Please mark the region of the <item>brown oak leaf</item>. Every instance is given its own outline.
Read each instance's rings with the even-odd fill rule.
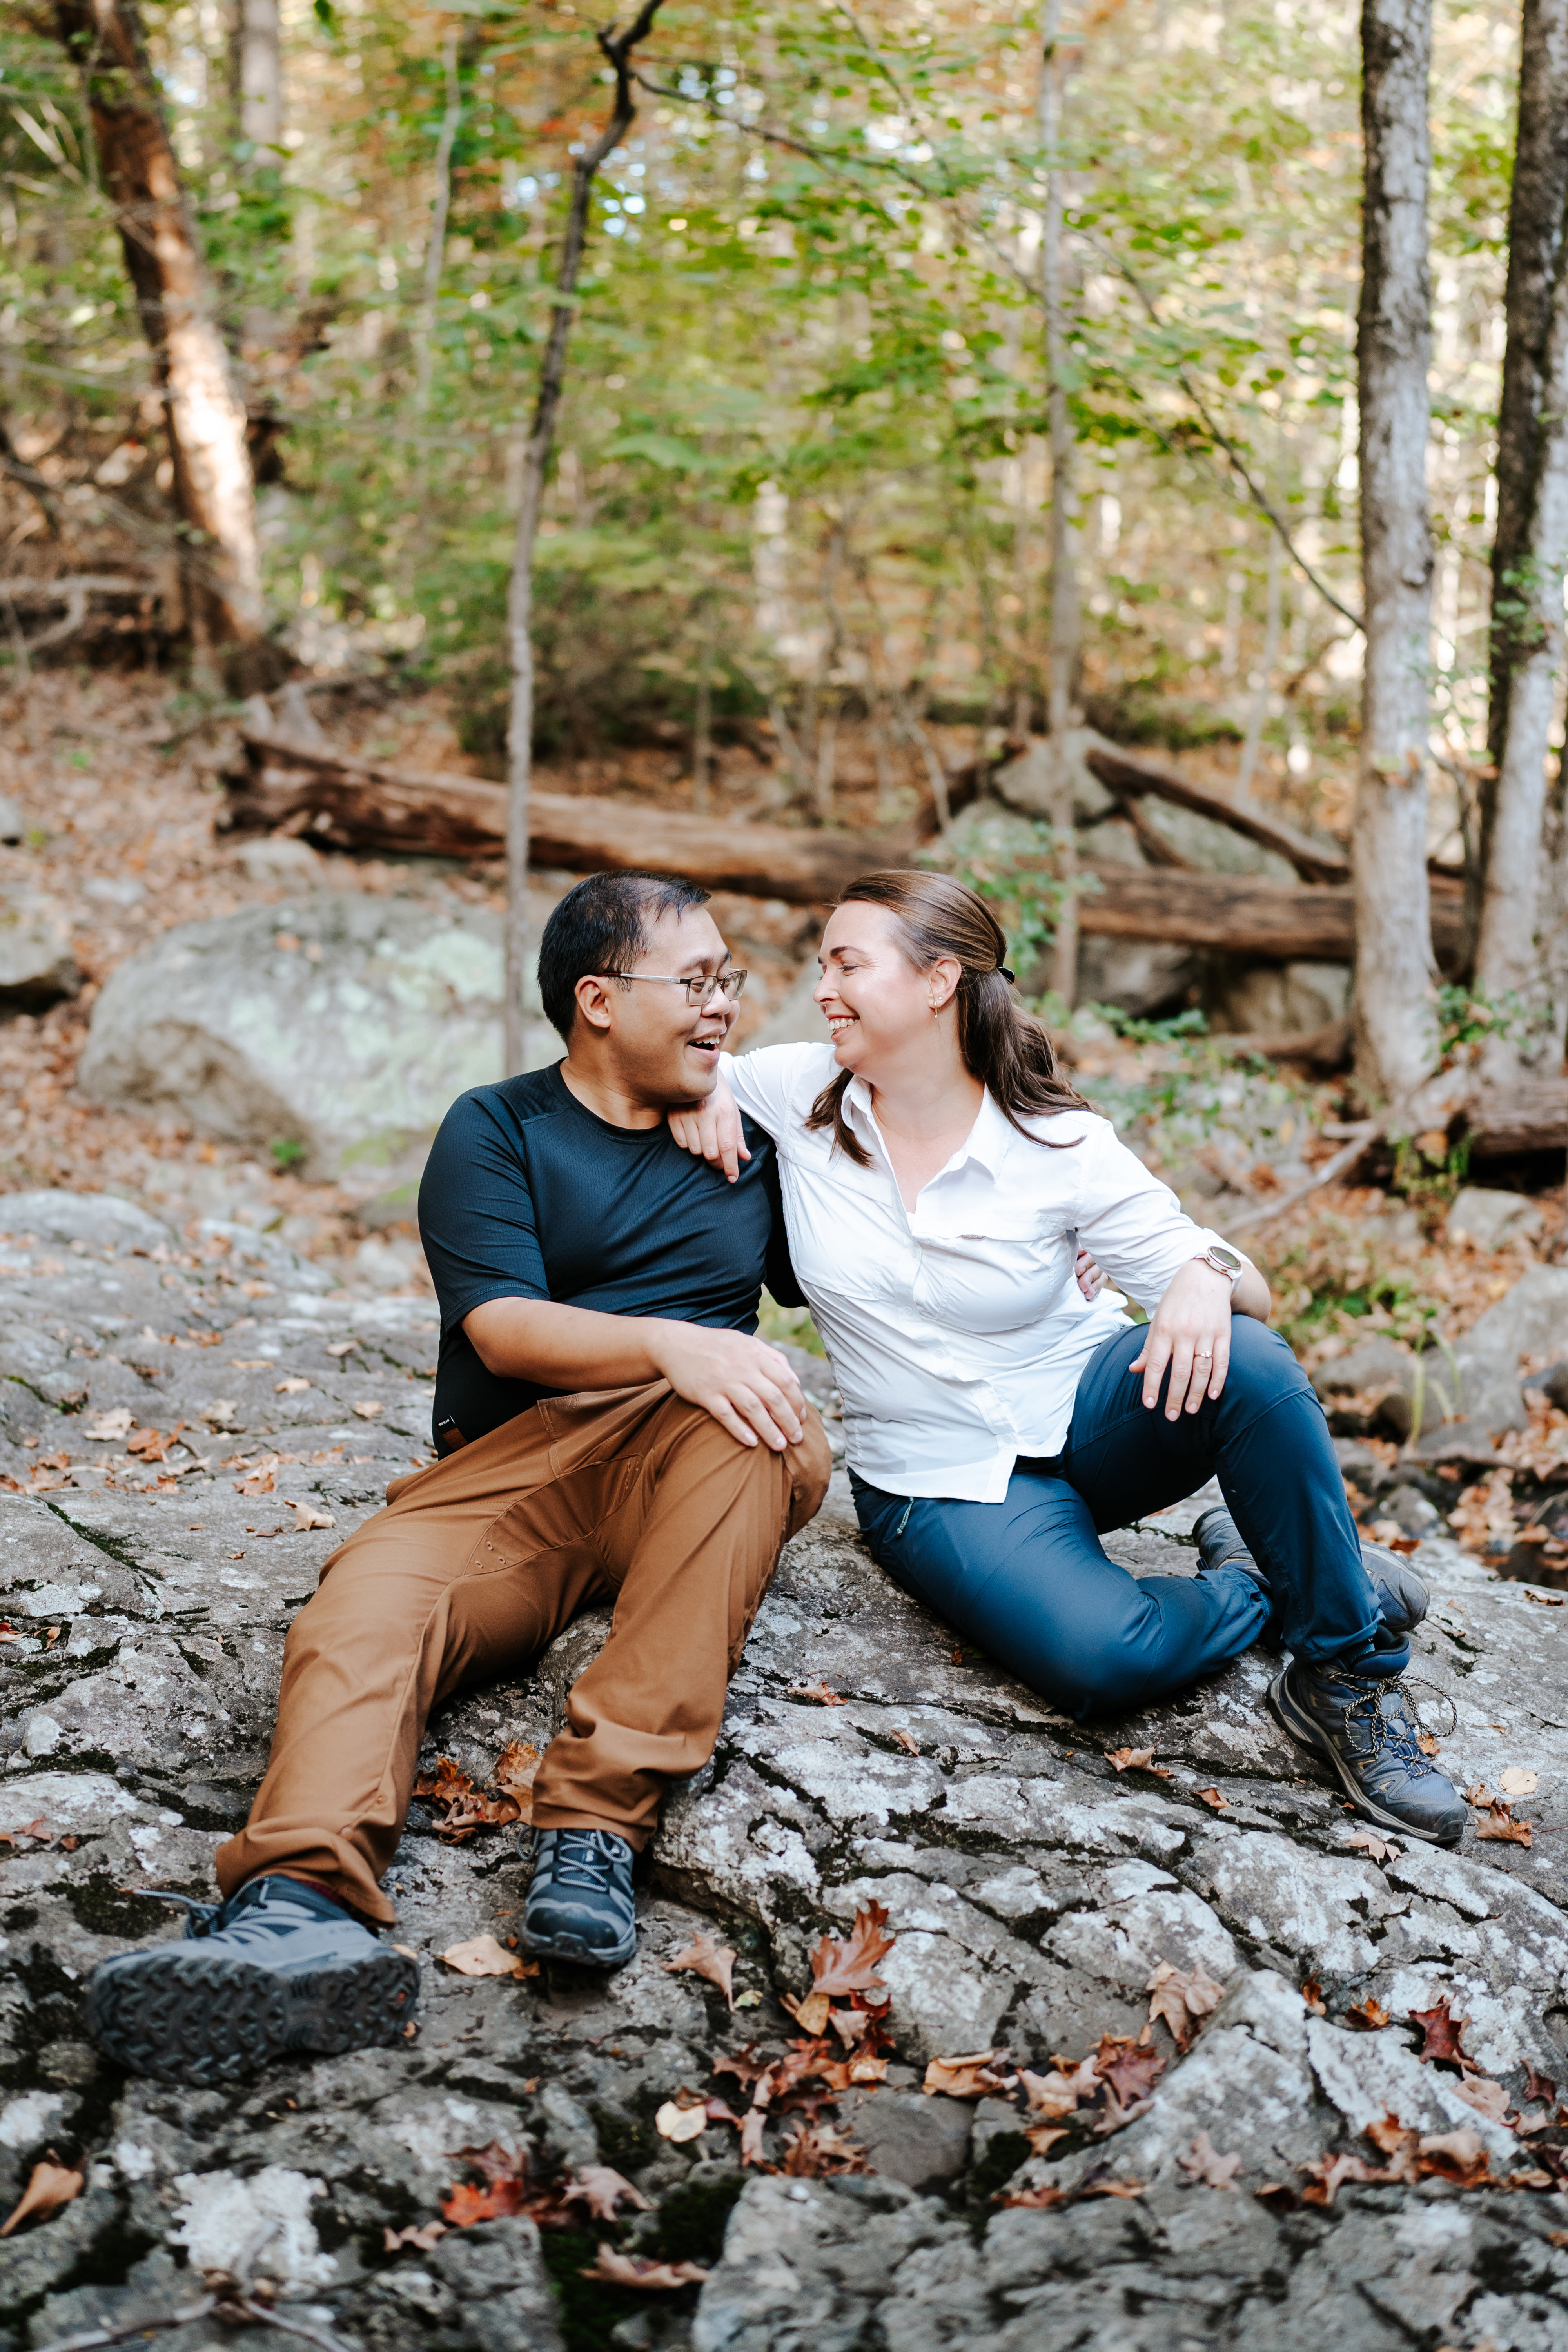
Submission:
[[[1528,2064],[1525,2095],[1529,2102],[1541,2102],[1549,2105],[1556,2099],[1557,2084],[1555,2080],[1538,2072],[1532,2064]]]
[[[1242,2158],[1239,2154],[1222,2155],[1215,2150],[1206,2131],[1199,2131],[1193,2139],[1189,2154],[1177,2160],[1195,2184],[1235,2193],[1235,2174],[1241,2168]]]
[[[1146,2099],[1168,2063],[1164,2056],[1149,2044],[1136,2042],[1130,2038],[1104,2034],[1093,2062],[1099,2077],[1108,2085],[1110,2095],[1121,2104]]]
[[[893,1728],[889,1735],[895,1743],[907,1753],[912,1756],[919,1756],[921,1752],[920,1745],[906,1728]]]
[[[583,2277],[619,2286],[652,2291],[672,2291],[704,2282],[710,2273],[704,2267],[689,2261],[671,2263],[625,2253],[605,2242],[598,2245],[595,2264],[582,2267]]]
[[[1303,1981],[1300,1989],[1303,2004],[1310,2013],[1321,2016],[1326,2015],[1326,2008],[1322,1997],[1321,1985],[1315,1978],[1309,1978]]]
[[[1346,2022],[1366,2031],[1380,2030],[1390,2022],[1390,2012],[1369,1995],[1362,2001],[1350,2007],[1345,2013]]]
[[[811,1957],[813,1992],[832,1997],[859,1992],[883,1990],[883,1981],[876,1973],[877,1966],[893,1948],[895,1937],[883,1934],[889,1914],[874,1900],[868,1907],[858,1909],[854,1925],[847,1942],[826,1934]]]
[[[1194,1792],[1202,1801],[1216,1811],[1227,1808],[1228,1801],[1215,1785],[1198,1790]]]
[[[37,2215],[48,2215],[79,2196],[85,2183],[83,2171],[61,2164],[52,2156],[34,2166],[22,2197],[0,2228],[0,2238],[9,2236],[23,2221]]]
[[[1298,2168],[1309,2176],[1309,2185],[1301,2192],[1303,2201],[1327,2209],[1331,2207],[1338,2189],[1345,2180],[1364,2181],[1377,2178],[1363,2159],[1352,2153],[1342,2153],[1331,2157],[1326,2155]]]
[[[738,1955],[733,1948],[719,1945],[706,1931],[700,1931],[688,1947],[663,1964],[667,1972],[693,1972],[716,1987],[724,1996],[728,2007],[732,2011],[734,2004],[732,1976]]]
[[[839,2132],[832,2124],[815,2125],[805,2121],[784,2141],[781,2171],[794,2177],[811,2178],[839,2174],[865,2173],[869,2168],[865,2150]]]
[[[384,2252],[393,2253],[408,2245],[426,2252],[431,2251],[438,2241],[447,2233],[448,2224],[440,2221],[434,2221],[422,2226],[411,2225],[396,2232],[384,2224]]]
[[[614,2221],[618,2205],[624,2201],[638,2210],[651,2210],[650,2200],[612,2168],[598,2164],[588,2164],[565,2182],[561,2193],[563,2204],[583,2203],[593,2220]]]
[[[928,2063],[921,2090],[928,2095],[942,2095],[958,2099],[971,2099],[999,2093],[1017,2078],[1005,2073],[1006,2053],[997,2048],[979,2053],[934,2058]]]
[[[1426,2011],[1407,2011],[1409,2021],[1420,2028],[1424,2038],[1416,2055],[1425,2063],[1452,2064],[1463,2072],[1479,2072],[1479,2065],[1460,2047],[1460,2036],[1470,2021],[1468,2016],[1454,2018],[1449,2003],[1444,2000]]]
[[[1152,1748],[1134,1749],[1128,1746],[1115,1750],[1104,1751],[1106,1758],[1119,1775],[1129,1769],[1142,1769],[1163,1778],[1172,1778],[1170,1769],[1155,1764]]]
[[[1463,2188],[1477,2188],[1490,2185],[1488,2154],[1479,2135],[1468,2126],[1449,2134],[1422,2137],[1415,2167],[1420,2176],[1447,2179]]]
[[[1098,2096],[1102,2081],[1095,2056],[1091,2054],[1071,2069],[1059,2060],[1053,2061],[1053,2073],[1042,2075],[1020,2069],[1018,2079],[1026,2095],[1029,2112],[1053,2120],[1074,2114],[1079,2105]]]
[[[1489,2120],[1503,2123],[1509,2112],[1510,2104],[1509,2094],[1502,2085],[1480,2074],[1462,2078],[1454,2087],[1454,2094]]]
[[[1530,1849],[1532,1845],[1532,1830],[1530,1822],[1514,1820],[1508,1807],[1500,1802],[1493,1805],[1483,1818],[1478,1818],[1476,1834],[1478,1841],[1493,1841],[1512,1843]]]
[[[1179,1970],[1160,1959],[1144,1989],[1151,1994],[1150,2020],[1163,2019],[1180,2049],[1187,2047],[1203,2018],[1211,2013],[1224,1997],[1224,1987],[1216,1982],[1198,1961],[1188,1970]]]
[[[840,1695],[824,1683],[790,1685],[791,1695],[804,1697],[826,1707],[843,1706],[846,1703]]]
[[[443,1962],[455,1972],[471,1978],[509,1977],[521,1979],[539,1975],[540,1964],[503,1947],[493,1935],[488,1933],[457,1943],[439,1955]]]

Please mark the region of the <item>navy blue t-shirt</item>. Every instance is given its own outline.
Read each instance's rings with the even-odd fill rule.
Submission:
[[[464,1318],[485,1301],[510,1297],[547,1299],[600,1312],[649,1316],[753,1332],[763,1280],[782,1304],[802,1303],[790,1266],[772,1139],[747,1119],[744,1135],[752,1155],[734,1185],[675,1143],[666,1124],[635,1131],[608,1124],[580,1105],[554,1066],[465,1094],[451,1107],[436,1137],[420,1187],[418,1223],[442,1317],[432,1435],[438,1454],[476,1439],[555,1391],[489,1372],[462,1328]]]

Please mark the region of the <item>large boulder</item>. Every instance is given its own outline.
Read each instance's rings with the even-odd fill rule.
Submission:
[[[467,908],[323,891],[171,929],[113,973],[97,1003],[79,1077],[85,1094],[103,1103],[175,1109],[201,1131],[279,1155],[313,1180],[342,1179],[377,1191],[416,1171],[442,1115],[460,1092],[500,1076],[501,929],[495,915]],[[535,1018],[529,1041],[536,1066],[559,1055],[547,1026]]]
[[[79,992],[82,977],[72,952],[69,922],[57,900],[23,886],[0,891],[0,1004],[10,1010],[37,1010]]]

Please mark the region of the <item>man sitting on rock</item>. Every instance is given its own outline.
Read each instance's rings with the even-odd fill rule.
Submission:
[[[784,1541],[816,1513],[830,1473],[828,1444],[784,1357],[754,1336],[763,1278],[791,1296],[771,1145],[758,1129],[740,1184],[694,1164],[672,1139],[665,1114],[710,1092],[742,982],[697,887],[634,873],[591,877],[567,894],[544,928],[539,968],[543,1007],[568,1046],[562,1063],[461,1097],[437,1134],[420,1193],[421,1232],[442,1310],[433,1466],[388,1486],[388,1506],[333,1554],[288,1637],[272,1759],[246,1828],[216,1854],[221,1906],[193,1906],[185,1940],[110,1957],[93,1972],[89,2018],[104,2050],[134,2071],[210,2084],[292,2048],[337,2052],[399,2039],[416,2005],[417,1965],[372,1931],[395,1916],[381,1885],[401,1835],[431,1707],[474,1680],[517,1675],[585,1607],[613,1601],[611,1635],[576,1685],[533,1785],[534,1863],[522,1939],[530,1950],[612,1969],[635,1952],[632,1860],[654,1832],[664,1789],[700,1769],[712,1751],[732,1669]]]

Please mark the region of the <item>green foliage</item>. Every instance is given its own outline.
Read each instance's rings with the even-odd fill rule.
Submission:
[[[1293,1242],[1265,1265],[1274,1294],[1273,1323],[1299,1354],[1333,1333],[1358,1339],[1374,1328],[1417,1348],[1426,1345],[1445,1302],[1423,1287],[1418,1266],[1412,1266],[1359,1223],[1331,1218],[1323,1220],[1306,1239]]]
[[[295,1138],[276,1138],[269,1145],[270,1155],[279,1172],[286,1172],[300,1164],[308,1155],[306,1146]]]

